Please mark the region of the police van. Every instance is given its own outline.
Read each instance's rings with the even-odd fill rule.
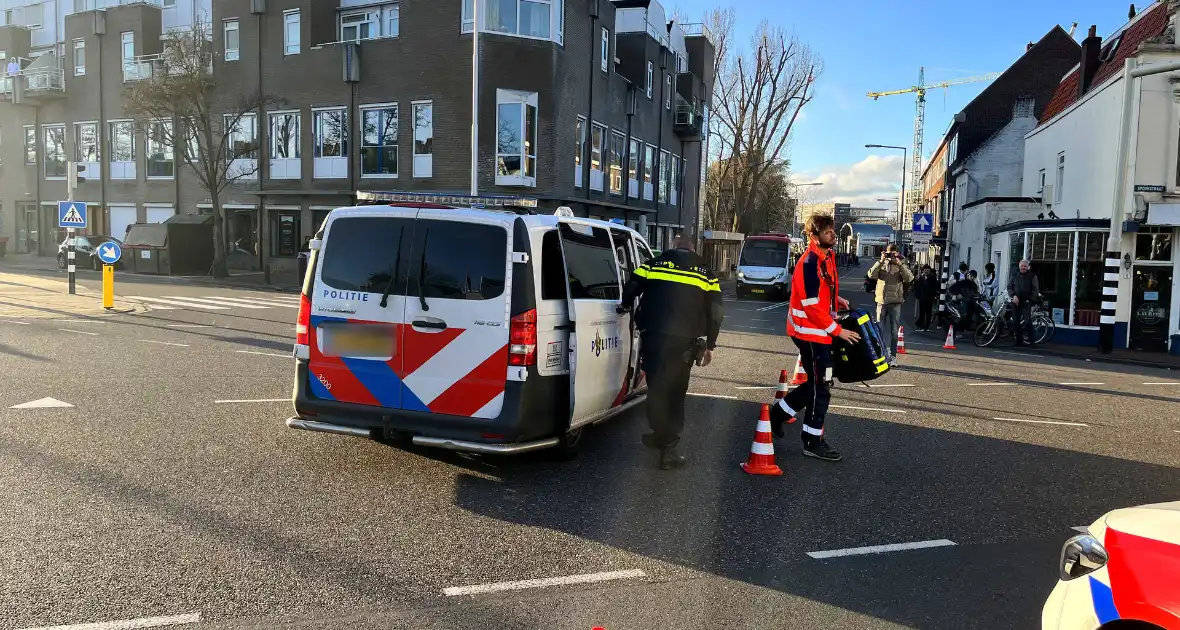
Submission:
[[[611,418],[646,400],[646,385],[638,364],[639,336],[630,313],[616,313],[629,272],[653,256],[642,236],[624,225],[575,217],[566,207],[553,214],[536,214],[536,201],[523,198],[439,196],[366,192],[357,194],[362,206],[334,209],[313,239],[298,312],[294,353],[297,363],[293,399],[296,415],[286,420],[287,427],[488,454],[513,454],[554,447],[572,456],[585,426]]]

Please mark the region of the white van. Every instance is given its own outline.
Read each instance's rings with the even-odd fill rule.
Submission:
[[[786,300],[789,296],[794,262],[800,255],[795,251],[806,245],[803,241],[786,234],[771,233],[761,235],[747,236],[743,242],[736,267],[736,294],[739,299],[752,295],[759,297]]]
[[[639,334],[629,314],[616,314],[623,284],[633,268],[652,257],[643,237],[623,225],[577,218],[565,207],[553,215],[534,214],[529,209],[487,209],[398,200],[398,193],[360,193],[361,200],[383,204],[333,209],[311,243],[311,254],[301,296],[294,352],[297,362],[293,401],[296,414],[285,423],[292,428],[390,440],[471,452],[513,454],[556,446],[573,455],[584,427],[622,413],[646,399],[646,384],[638,367]]]

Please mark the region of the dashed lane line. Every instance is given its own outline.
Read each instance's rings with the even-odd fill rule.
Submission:
[[[757,309],[760,312],[765,312],[777,309],[788,305],[790,301],[784,301]]]
[[[152,628],[183,625],[200,623],[200,613],[191,613],[190,614],[162,617],[154,617],[125,620],[46,627],[26,628],[21,630],[133,630],[145,628]]]
[[[725,327],[730,328],[736,328],[756,331],[766,333],[771,333],[776,332],[763,327],[744,326],[742,325],[730,324]]]
[[[860,407],[856,406],[834,405],[829,405],[829,408],[836,409],[843,409],[889,413],[907,414],[907,411],[895,409],[875,408]]]
[[[689,396],[698,397],[713,398],[729,400],[737,400],[738,398],[734,396],[715,394],[701,393],[690,392],[686,394]]]
[[[1087,386],[1106,385],[1102,382],[1062,382],[1057,385],[1080,386]]]
[[[956,546],[955,542],[945,539],[938,539],[905,543],[878,545],[822,551],[807,552],[807,555],[814,559],[823,559],[861,555],[866,555],[951,546]]]
[[[77,334],[93,336],[97,336],[100,334],[94,332],[74,330],[70,329],[58,329],[59,331],[72,333]]]
[[[981,387],[990,386],[1012,386],[1017,385],[1016,383],[1004,382],[970,382],[966,384],[969,386],[977,386]]]
[[[1043,356],[1041,355],[1032,354],[1026,353],[1012,352],[1008,351],[993,350],[994,353],[1007,355],[1027,357],[1040,358]]]
[[[866,384],[870,388],[883,388],[906,387],[917,387],[913,384],[897,383],[899,384]]]
[[[275,357],[282,358],[291,358],[291,354],[283,354],[263,352],[256,351],[238,350],[237,353],[254,355]]]
[[[224,400],[215,400],[214,404],[230,404],[255,403],[290,402],[292,398],[271,399],[246,399]]]
[[[206,328],[210,327],[209,325],[191,324],[169,324],[165,327],[176,328]]]
[[[735,389],[740,390],[751,390],[774,389],[778,386],[775,385],[762,385],[758,386],[736,386]]]
[[[477,595],[497,592],[510,591],[568,585],[597,583],[615,580],[641,578],[647,576],[644,571],[637,569],[624,570],[528,580],[500,582],[460,587],[448,587],[443,589],[443,595],[450,596]]]
[[[1180,385],[1180,382],[1145,382],[1141,385],[1150,386],[1171,386]]]
[[[1082,423],[1059,421],[1041,420],[1019,419],[1012,418],[994,417],[992,420],[1012,422],[1034,424],[1040,424],[1066,426],[1087,427],[1090,425]]]
[[[161,341],[153,340],[138,340],[143,343],[147,343],[177,347],[190,347],[190,344],[177,343]]]

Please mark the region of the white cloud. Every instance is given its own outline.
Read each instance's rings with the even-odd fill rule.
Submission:
[[[823,187],[817,187],[811,196],[828,202],[849,203],[855,206],[870,207],[889,207],[890,202],[878,202],[877,199],[897,197],[903,173],[903,157],[899,155],[870,155],[861,161],[853,164],[828,166],[818,172],[796,173],[791,179],[797,183],[822,182]]]

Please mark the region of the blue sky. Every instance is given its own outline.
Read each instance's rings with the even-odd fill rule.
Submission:
[[[824,68],[814,100],[805,108],[802,121],[796,124],[789,153],[795,182],[823,180],[825,186],[809,188],[804,202],[848,201],[887,207],[875,199],[896,196],[902,168],[900,152],[864,149],[870,143],[912,147],[915,100],[912,94],[884,97],[874,102],[866,92],[902,89],[916,84],[919,66],[925,66],[927,83],[1004,70],[1024,52],[1027,42],[1036,41],[1057,24],[1068,30],[1072,22],[1079,23],[1074,37],[1080,41],[1092,23],[1103,38],[1125,23],[1129,4],[1115,0],[991,0],[987,2],[949,2],[941,0],[733,0],[738,13],[737,41],[745,45],[753,28],[763,19],[770,19],[796,34],[822,57]],[[981,82],[927,93],[925,154],[932,152],[953,116],[987,85]],[[718,3],[714,0],[666,0],[668,6],[679,7],[692,19]],[[1140,1],[1135,4],[1141,10],[1151,3]]]

